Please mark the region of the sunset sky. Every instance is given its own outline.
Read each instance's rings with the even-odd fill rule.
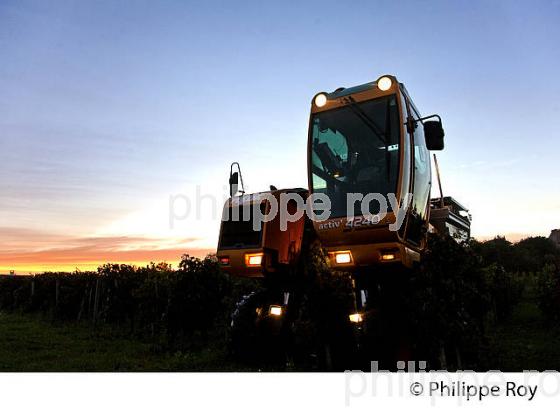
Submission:
[[[474,237],[545,235],[560,225],[560,23],[560,2],[474,1],[463,2],[325,1],[316,2],[168,1],[160,2],[14,1],[0,1],[0,272],[91,269],[104,262],[144,263],[165,260],[176,263],[183,252],[201,256],[215,249],[230,163],[239,160],[248,191],[267,190],[270,183],[280,187],[306,186],[306,141],[310,100],[318,92],[369,82],[386,73],[395,74],[406,86],[423,114],[440,113],[446,132],[446,150],[439,154],[444,193],[454,196],[472,210]],[[200,213],[169,225],[170,198],[185,195],[195,203],[197,192],[204,197]]]

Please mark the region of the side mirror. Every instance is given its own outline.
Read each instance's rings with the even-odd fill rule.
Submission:
[[[441,121],[426,121],[423,123],[425,139],[428,150],[444,150],[444,132]]]
[[[239,173],[237,172],[233,172],[235,173],[230,174],[229,180],[230,192],[230,197],[233,197],[238,191],[239,177]]]

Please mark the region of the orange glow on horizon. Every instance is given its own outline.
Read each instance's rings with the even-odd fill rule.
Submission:
[[[180,237],[172,238],[137,236],[73,236],[28,229],[0,227],[0,237],[4,243],[0,247],[0,274],[8,274],[12,270],[17,274],[39,273],[47,271],[74,272],[77,268],[81,271],[96,271],[98,267],[107,263],[126,264],[140,266],[145,266],[152,262],[156,263],[165,262],[177,267],[182,255],[187,254],[201,258],[216,251],[195,243],[197,238]]]
[[[216,250],[210,249],[169,249],[117,250],[91,250],[83,251],[71,250],[60,250],[20,253],[0,254],[0,274],[8,274],[12,270],[17,274],[39,273],[48,271],[55,272],[74,272],[77,268],[81,271],[96,271],[99,266],[108,263],[126,264],[140,266],[145,266],[151,263],[167,262],[177,267],[183,254],[187,254],[201,258]]]

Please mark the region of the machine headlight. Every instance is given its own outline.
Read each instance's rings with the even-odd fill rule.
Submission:
[[[247,266],[255,267],[256,266],[261,266],[264,254],[262,253],[258,253],[254,254],[246,254],[245,257],[245,262]]]
[[[269,309],[269,314],[272,316],[276,316],[278,317],[282,315],[283,311],[282,307],[277,305],[271,305]]]
[[[392,261],[398,259],[399,253],[398,249],[394,249],[396,250],[387,250],[381,251],[381,260],[384,261]]]
[[[349,320],[354,323],[360,323],[363,321],[363,317],[362,314],[358,313],[354,313],[354,314],[349,315]]]
[[[348,264],[352,262],[351,252],[349,251],[343,251],[335,253],[335,260],[336,264]]]

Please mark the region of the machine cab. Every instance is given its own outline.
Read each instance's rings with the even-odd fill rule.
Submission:
[[[408,265],[419,259],[420,253],[424,248],[430,210],[431,168],[429,149],[443,150],[443,131],[440,121],[426,121],[415,107],[404,86],[392,76],[384,76],[376,81],[347,89],[341,88],[331,93],[320,93],[313,97],[308,136],[308,177],[310,194],[322,194],[330,200],[331,211],[327,221],[314,221],[315,230],[334,264],[354,268],[380,263],[399,262]]]

